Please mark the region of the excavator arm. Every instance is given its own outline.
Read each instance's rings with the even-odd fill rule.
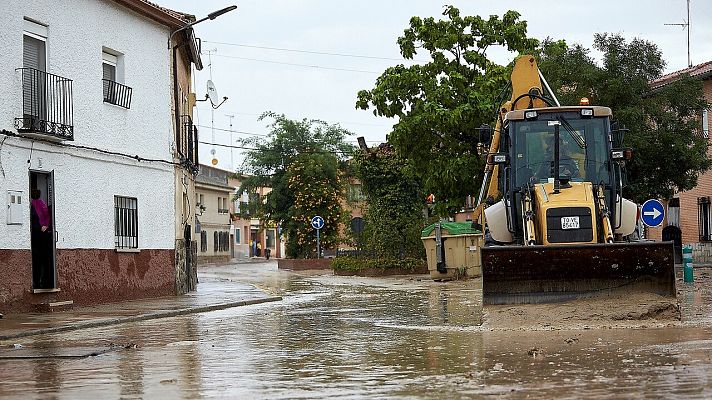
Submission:
[[[499,107],[495,126],[487,155],[498,153],[502,134],[502,123],[507,112],[518,109],[541,108],[548,106],[543,98],[542,81],[535,58],[529,55],[521,56],[515,61],[511,76],[512,91],[511,98]],[[471,219],[484,227],[484,222],[482,218],[487,199],[495,199],[500,196],[499,181],[499,166],[489,162],[489,157],[485,157],[488,161],[485,166],[482,186],[477,200],[477,204]]]

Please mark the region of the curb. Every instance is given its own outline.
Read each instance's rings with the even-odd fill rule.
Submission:
[[[256,299],[194,307],[156,312],[126,317],[104,319],[92,321],[85,321],[62,326],[36,329],[4,335],[0,335],[0,341],[24,337],[55,333],[59,333],[91,328],[122,324],[127,323],[158,319],[219,310],[243,306],[270,302],[281,301],[283,297],[267,297],[269,298]]]

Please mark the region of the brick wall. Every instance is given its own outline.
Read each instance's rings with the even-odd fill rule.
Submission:
[[[680,227],[682,231],[682,244],[697,244],[699,240],[698,215],[697,197],[712,196],[712,172],[708,172],[698,176],[698,183],[696,187],[689,191],[679,193],[680,203]],[[703,88],[705,96],[708,102],[712,103],[712,80],[707,79],[703,81]],[[650,228],[648,231],[648,238],[660,241],[662,228]],[[712,246],[712,243],[706,243],[696,247],[703,250],[697,250],[698,254],[703,258],[703,251]],[[709,122],[712,121],[712,110],[711,109],[707,128],[708,132],[712,126]],[[706,254],[704,258],[710,258]]]
[[[700,264],[705,264],[707,265],[712,264],[712,243],[708,242],[702,243],[692,243],[692,253],[693,263]]]

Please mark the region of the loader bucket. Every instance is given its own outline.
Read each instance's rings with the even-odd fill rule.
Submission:
[[[494,304],[545,303],[636,292],[652,292],[667,297],[676,297],[674,266],[674,251],[673,242],[632,242],[628,243],[571,245],[523,246],[494,246],[482,248],[483,282],[484,304]]]

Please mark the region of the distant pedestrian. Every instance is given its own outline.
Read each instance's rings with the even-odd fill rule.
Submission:
[[[257,242],[257,257],[261,257],[261,253],[262,247],[261,242]]]
[[[49,210],[47,205],[41,198],[41,191],[34,188],[31,192],[31,208],[30,212],[31,220],[31,242],[33,269],[33,279],[37,288],[48,288],[51,282],[50,277],[51,269],[49,264],[51,259],[51,220]]]
[[[268,261],[269,260],[271,252],[271,249],[270,248],[266,248],[265,251],[265,257]]]

